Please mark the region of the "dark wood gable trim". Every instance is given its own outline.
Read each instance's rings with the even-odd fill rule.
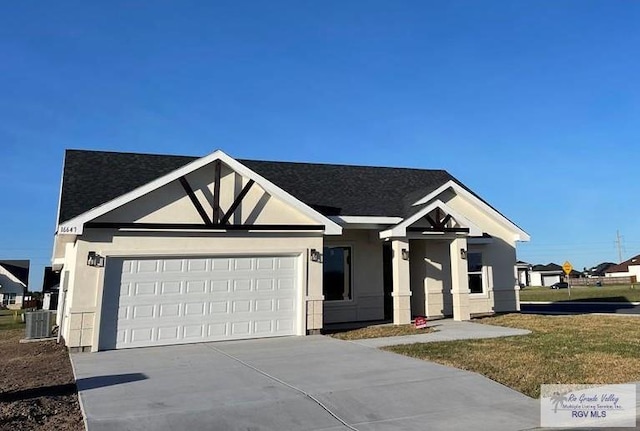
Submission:
[[[238,195],[227,212],[221,220],[219,224],[223,225],[227,224],[229,220],[242,201],[256,181],[250,180],[244,187]]]
[[[447,225],[452,218],[451,214],[447,214],[442,218],[442,212],[440,208],[435,208],[435,219],[428,214],[423,217],[431,226],[426,228],[416,227],[411,227],[407,228],[407,231],[414,232],[432,232],[455,233],[467,233],[471,230],[468,228],[457,228],[447,227]]]
[[[183,223],[147,223],[125,222],[89,222],[84,225],[88,228],[107,229],[134,229],[157,230],[203,230],[248,231],[252,230],[259,231],[321,231],[325,229],[324,225],[271,224],[258,225],[244,224],[229,224],[229,220],[255,183],[255,180],[249,180],[232,203],[225,215],[220,207],[220,184],[221,168],[219,159],[215,166],[215,176],[214,193],[212,205],[213,209],[212,219],[210,219],[186,178],[182,176],[178,180],[205,224]]]
[[[183,188],[189,197],[192,203],[203,220],[206,225],[212,225],[213,223],[209,218],[206,212],[193,191],[193,190],[184,176],[179,178],[179,180]]]
[[[221,161],[216,159],[215,166],[214,180],[213,207],[213,214],[212,218],[213,224],[219,224],[221,216],[220,201],[220,192],[221,170]]]
[[[325,225],[304,225],[282,224],[271,224],[257,225],[241,224],[237,225],[225,224],[211,224],[207,225],[180,223],[142,223],[120,222],[89,222],[85,224],[85,228],[106,229],[134,229],[157,230],[213,230],[236,231],[249,231],[253,230],[258,231],[321,231],[325,229]]]

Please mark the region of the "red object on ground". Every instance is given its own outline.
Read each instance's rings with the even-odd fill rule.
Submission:
[[[427,326],[427,318],[422,316],[417,316],[419,317],[416,317],[414,322],[415,328],[420,329],[426,328]]]

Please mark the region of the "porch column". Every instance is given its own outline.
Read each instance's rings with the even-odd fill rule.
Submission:
[[[450,246],[451,273],[452,289],[452,299],[454,320],[459,321],[470,320],[469,290],[468,283],[467,260],[462,258],[461,250],[467,251],[467,242],[466,238],[456,238],[451,241]]]
[[[410,271],[409,260],[404,260],[402,254],[403,249],[407,255],[409,252],[409,242],[405,239],[394,239],[392,242],[392,260],[393,290],[392,294],[393,300],[393,323],[397,325],[404,324],[409,324],[411,321],[411,306]]]

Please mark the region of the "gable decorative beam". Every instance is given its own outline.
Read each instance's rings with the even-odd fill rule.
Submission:
[[[214,223],[209,219],[207,214],[188,182],[184,176],[179,178],[179,181],[190,199],[192,203],[201,217],[206,225],[210,225]]]
[[[482,231],[478,226],[462,215],[441,201],[437,200],[424,207],[405,220],[389,229],[380,232],[379,237],[383,239],[394,237],[406,237],[408,231],[413,232],[455,233],[467,233],[472,236],[482,236]],[[440,220],[439,211],[443,211],[446,215],[443,219],[436,222],[431,216],[427,220],[432,224],[431,228],[410,227],[416,222],[430,214],[436,209],[436,218]],[[445,227],[452,217],[460,227],[455,228]]]
[[[435,231],[439,230],[443,231],[448,228],[447,225],[452,218],[451,214],[446,214],[444,218],[441,218],[441,211],[440,207],[436,207],[435,212],[435,220],[427,213],[424,218],[428,221],[431,226],[431,229]]]
[[[254,180],[250,180],[243,188],[236,198],[227,212],[220,222],[223,225],[227,224],[230,218],[236,210],[255,182]]]
[[[248,193],[251,188],[256,182],[250,179],[235,199],[226,214],[220,219],[221,212],[220,203],[220,160],[216,162],[216,168],[213,199],[212,205],[213,211],[213,219],[209,219],[207,214],[190,185],[184,176],[179,178],[179,181],[202,219],[205,225],[223,225],[227,224],[232,216]]]
[[[221,171],[222,169],[220,159],[215,161],[214,186],[213,201],[212,205],[213,209],[212,220],[213,224],[218,224],[221,218],[220,199],[220,193]]]

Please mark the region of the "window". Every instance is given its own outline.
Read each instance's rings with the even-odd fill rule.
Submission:
[[[352,254],[351,247],[340,246],[334,247],[324,247],[323,254],[323,292],[326,301],[352,300],[352,294],[351,256]]]
[[[483,274],[482,253],[476,252],[470,252],[467,254],[468,272],[468,281],[470,293],[483,293]]]
[[[14,305],[16,302],[16,298],[17,294],[15,293],[5,293],[3,296],[2,300],[2,304],[6,306],[7,305]]]

